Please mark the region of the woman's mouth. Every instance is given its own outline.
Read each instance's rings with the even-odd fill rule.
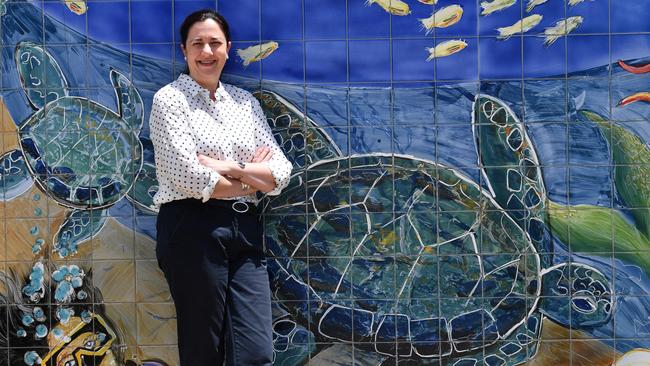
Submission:
[[[216,62],[215,60],[206,60],[202,61],[197,61],[199,65],[204,66],[212,66],[217,63]]]

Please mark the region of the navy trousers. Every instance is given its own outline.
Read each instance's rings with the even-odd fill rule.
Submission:
[[[162,204],[157,219],[157,241],[156,252],[159,265],[166,277],[176,309],[177,317],[178,343],[181,366],[219,366],[223,364],[236,366],[249,365],[272,365],[272,325],[269,283],[263,246],[261,216],[250,212],[237,213],[222,201],[210,200],[206,204],[192,198]]]

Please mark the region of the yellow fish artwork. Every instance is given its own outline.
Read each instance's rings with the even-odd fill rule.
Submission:
[[[417,0],[421,3],[429,5],[433,5],[437,4],[437,0]]]
[[[580,3],[586,1],[584,0],[569,0],[568,3],[570,6],[574,6]]]
[[[549,0],[529,0],[527,4],[526,12],[530,12],[537,6],[547,2]]]
[[[459,5],[452,5],[443,8],[439,10],[427,18],[419,19],[422,24],[423,28],[426,29],[426,34],[429,34],[433,28],[445,28],[450,26],[459,22],[461,18],[463,13],[463,8]]]
[[[260,44],[251,46],[244,49],[237,49],[237,54],[241,59],[244,67],[248,66],[251,63],[259,61],[267,57],[279,48],[279,44],[274,41],[264,43]]]
[[[428,47],[425,49],[430,53],[426,61],[430,61],[437,58],[448,56],[458,52],[467,47],[467,43],[462,40],[449,40],[440,43],[435,46],[430,48]]]
[[[546,28],[544,33],[546,37],[544,43],[546,46],[550,46],[552,44],[558,39],[563,36],[565,36],[578,27],[583,21],[583,17],[579,16],[574,16],[564,19],[558,21],[554,26]]]
[[[82,15],[82,14],[86,13],[87,9],[86,2],[83,0],[63,0],[63,3],[67,6],[69,10],[78,15]]]
[[[365,5],[369,6],[375,3],[382,7],[385,11],[393,15],[400,16],[405,16],[411,13],[409,6],[404,2],[400,0],[367,0]]]
[[[650,366],[650,350],[644,349],[634,349],[629,351],[622,356],[615,362],[611,366]]]
[[[524,33],[528,31],[539,24],[543,17],[542,15],[537,14],[533,14],[518,21],[512,25],[506,27],[496,28],[500,35],[496,38],[503,39],[507,39],[511,36],[518,33]]]
[[[494,12],[500,11],[509,7],[515,4],[517,0],[494,0],[491,2],[484,1],[480,3],[482,9],[481,15],[488,15]]]

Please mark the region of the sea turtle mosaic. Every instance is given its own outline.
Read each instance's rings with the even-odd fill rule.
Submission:
[[[415,157],[393,154],[376,154],[343,156],[331,139],[287,100],[269,90],[257,94],[278,140],[295,169],[289,186],[278,196],[270,199],[265,208],[266,238],[273,295],[301,324],[308,324],[320,340],[351,342],[357,347],[420,364],[441,362],[451,365],[513,365],[522,363],[536,354],[543,314],[566,327],[585,328],[603,324],[611,319],[614,303],[608,279],[596,269],[581,263],[554,263],[546,221],[546,197],[539,162],[524,126],[502,100],[484,95],[474,97],[472,123],[483,177],[487,178],[487,190],[456,169]]]
[[[72,209],[56,236],[54,247],[62,258],[76,252],[78,244],[100,230],[106,216],[101,210],[113,205],[125,196],[140,207],[154,211],[153,198],[157,187],[150,144],[143,144],[138,136],[144,122],[144,105],[139,93],[126,76],[116,69],[110,69],[109,74],[116,96],[118,110],[114,111],[99,103],[84,97],[69,95],[69,85],[57,61],[43,46],[27,41],[17,43],[14,55],[17,71],[25,94],[34,113],[18,126],[18,136],[21,149],[7,153],[2,157],[5,169],[12,168],[21,174],[10,182],[15,189],[3,192],[5,200],[22,193],[29,180],[33,180],[42,191],[62,205]],[[33,248],[36,253],[40,248]]]

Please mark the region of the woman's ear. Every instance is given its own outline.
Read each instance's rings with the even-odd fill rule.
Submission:
[[[187,56],[185,48],[183,44],[180,44],[180,47],[184,56],[185,60],[187,59]]]

